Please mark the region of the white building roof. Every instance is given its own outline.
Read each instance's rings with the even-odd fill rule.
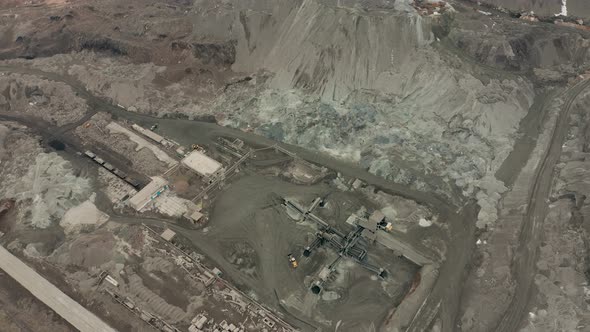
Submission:
[[[203,214],[201,212],[197,211],[196,211],[191,214],[190,215],[189,217],[192,221],[196,223],[197,222],[203,217]]]
[[[162,238],[167,241],[171,241],[174,237],[176,234],[175,232],[169,229],[166,229],[161,235]]]
[[[129,203],[134,209],[138,211],[144,208],[151,200],[153,195],[169,183],[161,177],[157,177],[152,177],[152,181],[136,194],[129,199]]]
[[[160,143],[165,140],[164,139],[163,137],[150,130],[144,128],[136,124],[134,124],[133,123],[132,128],[146,136],[151,139],[159,143]]]
[[[204,153],[195,150],[188,154],[182,161],[183,164],[192,169],[201,175],[207,177],[212,175],[222,168],[222,164],[204,154]]]

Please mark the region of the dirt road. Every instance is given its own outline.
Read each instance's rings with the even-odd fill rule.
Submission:
[[[82,332],[115,332],[115,330],[109,326],[96,316],[65,294],[55,286],[48,281],[9,252],[5,248],[0,246],[0,268],[13,278],[40,300],[75,327]]]
[[[539,135],[542,130],[544,122],[552,101],[559,96],[562,91],[553,90],[549,91],[539,91],[526,116],[521,121],[519,130],[520,136],[516,139],[513,149],[494,176],[508,187],[512,187],[520,173],[520,170],[525,167],[531,156],[532,151],[536,145]]]
[[[590,85],[590,81],[583,81],[569,89],[565,94],[565,102],[557,120],[552,136],[551,142],[540,165],[538,166],[530,196],[525,217],[519,238],[519,245],[512,266],[516,281],[516,288],[511,302],[495,331],[513,331],[517,329],[523,318],[532,293],[539,245],[542,239],[543,231],[542,225],[547,211],[547,202],[553,181],[553,174],[554,168],[560,157],[563,143],[569,128],[568,123],[573,103],[579,94]]]

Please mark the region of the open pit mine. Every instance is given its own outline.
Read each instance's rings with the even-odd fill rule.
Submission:
[[[0,0],[0,331],[82,331],[241,332],[586,331],[590,330],[590,123],[590,4],[582,0],[481,0]]]

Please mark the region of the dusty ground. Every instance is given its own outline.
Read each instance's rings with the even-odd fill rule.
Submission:
[[[496,217],[495,206],[504,187],[493,177],[512,148],[519,122],[533,103],[534,80],[495,69],[543,69],[544,73],[561,72],[571,76],[585,68],[588,45],[584,36],[564,30],[554,32],[540,26],[506,22],[506,17],[484,17],[457,3],[457,9],[466,14],[456,16],[453,30],[448,19],[406,18],[393,11],[382,17],[374,8],[391,8],[383,4],[364,3],[366,12],[354,14],[363,30],[348,34],[354,28],[343,23],[331,33],[321,29],[325,21],[354,22],[343,18],[350,14],[346,6],[333,10],[333,2],[309,2],[297,12],[295,3],[279,7],[255,4],[256,10],[245,16],[243,3],[232,3],[219,7],[206,1],[198,4],[185,3],[167,6],[160,4],[131,4],[126,8],[108,1],[69,9],[55,9],[57,18],[51,23],[33,12],[28,26],[18,18],[6,21],[7,40],[16,54],[57,55],[22,64],[73,76],[88,89],[132,111],[160,115],[181,114],[190,118],[213,116],[222,124],[252,130],[271,138],[312,148],[356,162],[377,175],[424,189],[439,190],[456,199],[450,192],[455,185],[467,196],[477,195],[482,209],[479,226],[492,225]],[[31,44],[44,34],[54,34],[70,41],[64,44],[41,46]],[[90,35],[87,27],[113,12],[126,20],[112,19]],[[388,32],[405,41],[408,47],[386,41]],[[60,54],[60,49],[112,52]],[[367,53],[371,42],[380,44],[378,53]],[[449,43],[461,52],[439,52]],[[358,51],[352,56],[342,53],[350,44]],[[486,69],[472,67],[473,60],[492,66]],[[331,44],[320,48],[324,36],[333,36]],[[312,27],[289,26],[311,19]],[[22,45],[11,43],[9,37],[23,37]],[[396,29],[403,24],[415,27],[409,30]],[[347,77],[365,77],[345,84]],[[561,48],[571,46],[577,51],[562,52]],[[318,33],[294,32],[314,28]],[[134,5],[145,9],[145,16],[141,10],[130,10]],[[490,37],[482,40],[479,36],[483,31]],[[314,36],[312,40],[298,38],[302,35]],[[330,50],[340,50],[340,55],[334,57]],[[383,83],[388,81],[408,83],[403,85]],[[366,33],[367,29],[380,32],[374,35]],[[61,23],[69,29],[57,31]],[[281,31],[275,35],[267,34],[269,30]],[[315,70],[310,63],[322,64]],[[409,10],[400,3],[398,9]],[[374,16],[388,19],[371,20]]]
[[[587,107],[589,100],[589,95],[587,91],[576,101],[569,124],[571,127],[563,147],[560,162],[557,168],[558,176],[552,187],[551,202],[544,223],[544,241],[540,248],[537,264],[538,272],[535,277],[537,292],[535,300],[528,306],[529,314],[525,330],[530,331],[541,329],[557,330],[582,329],[590,324],[589,306],[590,294],[588,287],[588,269],[590,262],[588,258],[588,208],[584,198],[588,192],[588,183],[586,179],[588,171],[587,155],[588,151],[587,120],[588,116]]]
[[[0,308],[0,330],[8,332],[41,331],[54,332],[63,332],[76,331],[73,327],[63,320],[51,310],[33,296],[25,289],[14,280],[2,272],[0,275],[0,303],[2,304]]]
[[[332,2],[313,1],[303,5],[291,3],[277,6],[259,3],[247,16],[245,4],[238,2],[219,7],[215,2],[169,6],[158,4],[141,4],[149,20],[138,11],[108,2],[93,3],[91,7],[79,7],[71,13],[57,11],[58,22],[68,27],[67,31],[57,32],[57,27],[38,16],[28,27],[17,20],[5,23],[14,39],[23,34],[23,45],[14,45],[14,52],[35,55],[58,53],[56,47],[78,50],[108,50],[121,56],[87,53],[62,54],[24,64],[73,76],[92,92],[106,97],[130,110],[157,115],[180,114],[193,118],[213,116],[222,124],[252,130],[271,138],[319,150],[357,163],[377,175],[421,188],[446,192],[452,190],[448,183],[459,186],[468,196],[480,192],[483,208],[494,204],[497,186],[492,176],[510,150],[518,122],[526,113],[535,95],[530,81],[520,77],[484,73],[482,78],[464,67],[456,60],[438,52],[430,45],[437,40],[429,31],[436,22],[418,17],[407,17],[382,4],[365,3],[366,11],[354,14],[358,23],[346,18],[352,12],[345,6],[337,9]],[[80,36],[79,41],[58,45],[36,46],[30,43],[39,38],[43,26],[46,34],[56,34],[64,38]],[[126,20],[111,20],[98,31],[88,34],[88,26],[112,12]],[[493,212],[482,215],[482,224],[494,222]],[[328,21],[342,22],[329,28],[334,31],[323,31],[323,24]],[[380,44],[378,53],[367,52],[373,44]],[[328,45],[320,47],[328,36],[335,36]],[[354,56],[345,52],[351,44],[356,51]],[[396,38],[404,40],[407,45],[391,42]],[[382,8],[387,8],[389,15],[381,15]],[[400,2],[398,10],[409,10]],[[405,25],[413,26],[408,30],[398,28]],[[389,84],[385,82],[408,82],[404,84]],[[300,22],[312,21],[309,27]],[[434,181],[440,175],[445,181]],[[303,40],[303,35],[314,36]]]
[[[98,222],[87,222],[82,237],[73,241],[59,225],[68,210],[86,203],[95,191],[98,209],[112,213],[103,182],[87,160],[77,161],[74,151],[94,148],[113,164],[147,181],[147,176],[161,174],[167,167],[147,149],[139,149],[125,138],[100,132],[120,114],[131,120],[134,113],[205,120],[301,146],[345,160],[380,177],[385,184],[402,183],[428,197],[434,192],[446,198],[462,216],[464,203],[474,199],[479,207],[479,217],[462,226],[463,220],[419,220],[412,213],[437,214],[430,207],[368,192],[362,199],[349,192],[333,194],[350,205],[323,212],[337,224],[362,201],[369,206],[385,202],[393,207],[397,230],[412,241],[432,250],[435,257],[446,259],[431,298],[424,306],[425,325],[438,316],[434,329],[499,330],[570,330],[587,325],[587,300],[585,202],[586,136],[584,103],[577,105],[573,122],[561,124],[558,115],[572,99],[558,92],[588,69],[590,38],[585,31],[517,20],[495,11],[488,17],[471,4],[452,3],[457,12],[436,18],[415,16],[407,1],[365,1],[359,4],[327,0],[266,2],[160,1],[106,1],[47,1],[47,6],[10,9],[15,3],[0,4],[0,55],[3,74],[0,78],[0,111],[5,119],[18,115],[38,130],[34,133],[11,121],[0,125],[1,198],[13,198],[17,206],[0,218],[0,231],[8,230],[5,240],[30,258],[53,255],[54,263],[90,270],[107,262],[128,260],[120,240]],[[303,295],[305,278],[291,272],[271,253],[287,254],[306,240],[307,225],[278,224],[287,221],[273,205],[268,191],[299,195],[305,200],[343,184],[326,182],[324,175],[305,177],[306,167],[270,156],[234,179],[236,184],[215,195],[206,232],[191,230],[190,240],[203,243],[200,249],[222,266],[236,283],[279,309],[275,288],[288,312],[333,327],[342,319],[341,329],[369,329],[386,317],[385,303],[397,303],[408,284],[378,285],[353,267],[343,272],[345,287],[335,287],[331,296],[314,303]],[[143,126],[161,123],[161,131],[186,145],[207,142],[224,129],[137,116]],[[558,10],[556,1],[516,2],[511,5],[551,14]],[[175,186],[188,198],[200,184],[182,173],[172,178]],[[366,295],[383,304],[367,315],[347,310]],[[190,310],[187,300],[165,299],[171,320]],[[128,282],[137,290],[150,285],[158,287],[154,277],[137,272]],[[61,135],[67,151],[55,153],[39,138],[51,138],[52,132]],[[559,139],[572,126],[558,167],[560,180],[551,187],[553,168],[561,151]],[[415,269],[397,258],[382,263],[400,266],[398,280],[409,280]],[[580,1],[569,0],[569,12],[585,15]],[[473,261],[463,284],[463,267],[473,251]],[[202,241],[212,235],[226,240],[223,244]],[[257,237],[266,232],[273,239],[265,246]],[[465,292],[448,286],[452,282],[464,286]],[[84,283],[88,276],[76,275],[73,280]],[[480,228],[477,238],[472,237],[474,223]],[[309,272],[317,271],[316,261],[310,261]],[[459,314],[455,297],[463,297]],[[284,229],[302,233],[287,237]],[[284,180],[298,182],[282,189]],[[374,288],[360,292],[363,283]],[[127,114],[107,103],[127,109]]]
[[[327,286],[329,291],[334,291],[341,300],[331,303],[309,299],[309,291],[305,281],[306,275],[313,275],[333,257],[331,250],[319,250],[316,256],[301,260],[301,268],[293,272],[284,259],[290,252],[299,255],[303,248],[313,237],[313,225],[307,224],[297,225],[282,211],[282,207],[274,205],[271,193],[297,198],[302,202],[310,202],[317,196],[331,190],[324,185],[300,187],[257,176],[249,176],[236,182],[216,200],[206,236],[222,240],[207,245],[207,253],[214,256],[222,255],[221,268],[229,270],[238,269],[243,276],[235,281],[254,290],[259,298],[271,301],[276,291],[290,312],[303,319],[333,326],[339,320],[343,329],[367,329],[373,324],[378,327],[387,312],[387,303],[399,301],[416,270],[409,262],[398,259],[391,251],[374,247],[382,256],[376,261],[392,273],[391,278],[383,283],[372,279],[370,274],[351,263],[344,263],[339,273],[343,277],[342,282]],[[349,196],[348,200],[334,194],[332,210],[328,214],[337,227],[346,230],[345,219],[359,207],[358,196]],[[256,265],[243,260],[237,261],[237,254],[246,257],[256,257]],[[390,296],[377,296],[384,291]],[[249,197],[248,203],[242,202],[244,197]],[[368,298],[372,298],[371,303],[365,303]]]
[[[327,286],[323,297],[310,297],[308,276],[317,274],[322,266],[336,257],[333,251],[322,249],[311,259],[302,262],[302,269],[293,271],[284,259],[289,252],[301,252],[316,228],[309,224],[298,225],[287,217],[284,211],[276,205],[276,194],[291,195],[303,200],[310,200],[320,194],[330,193],[331,203],[319,213],[335,226],[347,232],[345,219],[363,205],[370,209],[388,207],[390,216],[400,216],[397,226],[405,222],[405,232],[424,239],[426,244],[433,240],[429,237],[412,232],[420,227],[416,218],[409,218],[414,210],[425,210],[418,215],[432,216],[432,212],[418,206],[412,201],[376,192],[368,186],[365,193],[341,192],[335,188],[338,184],[330,179],[321,179],[331,171],[302,161],[293,162],[276,152],[266,152],[260,154],[222,190],[211,196],[210,220],[205,229],[196,231],[182,231],[194,248],[208,257],[243,290],[277,310],[304,329],[309,328],[307,324],[366,330],[380,325],[394,303],[398,303],[405,295],[417,270],[416,266],[382,247],[370,246],[370,261],[391,271],[388,279],[382,282],[352,262],[346,261],[339,266],[336,280]],[[138,219],[115,216],[113,224],[101,209],[112,212],[104,191],[108,189],[100,172],[87,170],[97,167],[90,161],[68,150],[47,153],[25,128],[6,123],[5,141],[17,138],[31,141],[27,151],[36,151],[36,158],[25,153],[7,162],[5,181],[14,181],[19,189],[28,186],[27,182],[12,180],[10,169],[29,157],[35,170],[57,169],[56,172],[42,173],[37,170],[31,179],[33,188],[52,183],[57,176],[83,185],[85,196],[76,195],[77,185],[64,186],[73,190],[67,199],[52,191],[42,191],[48,197],[43,200],[46,211],[52,211],[51,218],[41,223],[31,223],[27,212],[29,196],[20,194],[28,190],[15,191],[15,206],[7,205],[0,224],[6,233],[3,238],[4,245],[28,260],[50,264],[52,270],[64,276],[49,276],[56,283],[73,285],[77,297],[99,309],[99,315],[115,326],[126,326],[124,330],[140,330],[141,322],[125,320],[112,312],[113,301],[97,293],[93,285],[102,269],[122,277],[120,289],[137,303],[157,313],[171,323],[185,326],[202,305],[198,284],[194,291],[174,293],[169,284],[184,279],[169,262],[165,262],[154,252],[141,254],[152,245],[138,228],[119,227],[115,223]],[[192,182],[191,173],[179,172],[176,176],[183,176]],[[77,132],[99,128],[95,121],[91,126]],[[47,160],[62,166],[46,167]],[[118,149],[113,143],[110,151]]]
[[[474,261],[474,269],[466,285],[466,291],[462,302],[464,314],[461,320],[461,328],[465,331],[477,331],[494,328],[487,324],[493,324],[503,314],[514,291],[515,283],[510,268],[510,263],[514,257],[519,235],[526,209],[530,185],[534,180],[535,171],[549,140],[550,135],[546,134],[539,139],[531,157],[515,181],[511,191],[505,194],[501,202],[500,217],[496,226],[477,240],[480,241]],[[556,104],[550,111],[550,120],[546,123],[547,133],[553,125],[554,127],[556,116],[559,109]]]

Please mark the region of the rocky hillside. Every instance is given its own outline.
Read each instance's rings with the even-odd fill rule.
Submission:
[[[486,0],[480,2],[496,6],[500,6],[504,8],[516,11],[533,11],[539,15],[547,16],[559,14],[565,14],[583,18],[590,18],[590,8],[586,0]]]
[[[432,175],[440,175],[469,194],[474,194],[481,178],[489,180],[509,152],[520,120],[526,113],[534,97],[533,85],[525,79],[508,75],[481,78],[436,49],[438,43],[432,26],[440,26],[441,22],[419,16],[400,5],[392,8],[367,8],[336,6],[326,1],[306,0],[297,5],[260,8],[256,11],[239,11],[234,14],[231,37],[236,40],[236,61],[231,68],[238,72],[268,71],[268,80],[252,88],[232,87],[216,100],[214,109],[222,123],[238,127],[252,127],[261,133],[274,138],[324,151],[359,163],[378,175],[422,187]],[[210,20],[224,15],[228,22],[232,20],[227,12],[219,10]]]
[[[50,16],[40,11],[31,11],[33,18],[2,16],[0,29],[1,57],[36,59],[19,63],[73,76],[92,92],[106,97],[130,110],[164,116],[181,115],[193,118],[214,117],[219,123],[257,132],[275,139],[326,152],[361,165],[375,174],[424,189],[470,196],[478,193],[482,206],[492,206],[503,186],[493,176],[512,148],[520,120],[526,115],[535,97],[537,79],[543,82],[560,82],[585,70],[590,44],[582,33],[574,29],[550,29],[504,16],[486,16],[460,6],[438,17],[418,16],[409,0],[388,1],[382,0],[348,1],[324,0],[172,1],[166,4],[133,0],[123,5],[118,1],[86,1],[82,7],[57,7]]]
[[[511,21],[501,20],[495,15],[486,16],[476,12],[469,12],[464,15],[457,16],[453,26],[446,37],[451,44],[478,63],[501,69],[517,72],[522,75],[533,73],[535,77],[546,81],[560,79],[564,80],[588,69],[590,57],[590,34],[570,27],[562,27],[554,24],[530,22],[515,19]]]

